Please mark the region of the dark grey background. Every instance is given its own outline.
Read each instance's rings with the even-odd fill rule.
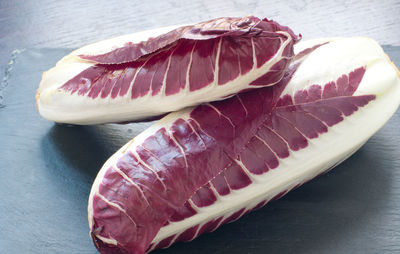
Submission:
[[[298,33],[302,33],[305,39],[322,36],[337,36],[364,35],[372,37],[382,44],[400,45],[400,1],[218,1],[214,0],[196,1],[80,1],[76,0],[66,1],[45,0],[29,1],[0,1],[0,67],[6,71],[0,88],[0,125],[0,253],[97,253],[88,235],[86,204],[90,188],[97,171],[108,157],[121,146],[145,128],[147,124],[87,126],[60,126],[42,119],[36,111],[34,97],[42,72],[53,66],[62,56],[69,52],[65,47],[74,48],[104,38],[172,24],[195,22],[219,16],[255,14],[272,18],[291,27]],[[153,253],[344,253],[400,253],[400,111],[390,121],[353,156],[329,173],[305,185],[261,209],[248,215],[234,223],[224,226],[213,233],[204,235],[190,243],[179,243],[167,250]],[[400,67],[400,47],[385,46],[385,49]],[[12,50],[29,48],[21,52]]]

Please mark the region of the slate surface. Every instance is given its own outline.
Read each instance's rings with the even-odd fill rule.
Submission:
[[[0,87],[0,106],[0,253],[97,253],[88,235],[86,206],[91,185],[98,170],[108,157],[120,147],[146,127],[148,123],[123,125],[79,126],[57,125],[41,118],[36,111],[34,96],[43,72],[53,66],[69,49],[29,49],[22,52],[15,52],[13,64],[9,66],[5,80]],[[179,243],[166,250],[156,251],[152,253],[354,253],[400,253],[400,110],[393,118],[354,155],[329,173],[316,179],[263,208],[248,215],[234,223],[226,225],[213,233],[204,235],[190,243]],[[400,67],[400,47],[386,46],[385,50]]]

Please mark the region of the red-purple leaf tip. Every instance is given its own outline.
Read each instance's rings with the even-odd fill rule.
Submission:
[[[181,39],[196,40],[207,40],[222,37],[253,37],[257,35],[265,38],[280,30],[288,32],[296,40],[300,40],[288,27],[282,26],[271,20],[265,19],[261,20],[253,16],[248,16],[242,18],[224,17],[211,20],[188,26],[180,27],[162,35],[137,43],[127,42],[124,47],[118,48],[106,53],[99,55],[78,55],[83,59],[93,61],[99,64],[118,64],[136,61],[140,58],[153,53],[164,49],[176,43]]]

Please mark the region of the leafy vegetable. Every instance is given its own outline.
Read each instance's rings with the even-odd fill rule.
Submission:
[[[250,16],[243,18],[219,18],[194,25],[181,27],[153,38],[147,38],[135,43],[128,39],[141,36],[132,35],[128,38],[124,37],[115,39],[112,43],[95,44],[74,52],[59,62],[56,67],[44,74],[37,96],[38,109],[43,117],[58,122],[81,124],[134,121],[160,115],[205,102],[219,100],[229,97],[242,90],[274,85],[281,79],[293,56],[293,45],[299,38],[288,28],[270,20]],[[113,45],[122,43],[124,45],[112,50]],[[106,53],[89,54],[92,50]]]
[[[99,173],[92,188],[88,208],[91,233],[97,248],[104,253],[144,253],[155,248],[164,248],[177,241],[190,241],[203,232],[211,231],[223,224],[237,219],[248,212],[262,206],[335,166],[354,152],[389,119],[400,104],[400,81],[395,69],[380,47],[370,39],[362,38],[328,39],[301,43],[296,46],[298,54],[283,78],[277,85],[249,91],[222,101],[208,103],[169,114],[122,148],[108,160]]]

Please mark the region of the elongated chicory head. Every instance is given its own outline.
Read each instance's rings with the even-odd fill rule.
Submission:
[[[124,122],[150,118],[191,106],[206,102],[224,99],[244,90],[273,85],[280,81],[293,56],[293,45],[300,39],[288,28],[270,20],[250,16],[242,18],[220,18],[189,26],[139,33],[120,37],[86,46],[73,52],[59,61],[55,67],[44,73],[37,95],[37,104],[40,114],[45,118],[57,122],[79,124],[91,124],[111,122]]]
[[[169,114],[124,146],[108,160],[99,172],[92,187],[88,207],[90,231],[96,247],[103,253],[132,253],[141,254],[157,248],[165,248],[177,241],[190,241],[202,233],[212,231],[224,224],[235,220],[252,210],[260,207],[330,169],[351,155],[386,122],[397,109],[400,102],[400,82],[399,73],[378,44],[369,38],[356,37],[313,40],[295,44],[296,56],[280,82],[273,86],[253,90],[236,95],[226,100],[208,103]]]

